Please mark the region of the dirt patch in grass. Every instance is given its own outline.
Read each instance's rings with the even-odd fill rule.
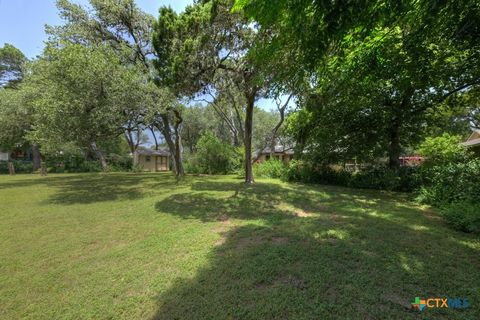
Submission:
[[[221,234],[221,238],[216,241],[215,240],[214,246],[217,247],[224,245],[228,236],[230,230],[232,229],[233,225],[228,215],[224,214],[221,214],[217,220],[221,222],[215,226],[212,230],[213,232]]]
[[[338,294],[337,288],[331,287],[325,291],[325,296],[327,301],[331,303],[332,303],[336,302]]]
[[[423,211],[423,215],[428,219],[432,220],[436,220],[441,221],[442,219],[442,218],[439,214],[434,212],[431,210],[428,209]]]
[[[297,217],[302,217],[300,218],[308,217],[312,217],[313,215],[312,213],[304,211],[305,210],[300,209],[296,209],[294,212]]]
[[[265,243],[265,239],[261,238],[263,237],[256,236],[252,236],[252,237],[241,238],[239,239],[235,248],[236,251],[241,251],[245,249],[250,246],[259,245]]]
[[[402,307],[406,309],[411,309],[411,304],[409,303],[409,299],[403,296],[396,293],[384,293],[381,295],[381,299],[385,301],[390,302],[394,304]]]
[[[289,242],[289,238],[285,237],[272,237],[271,240],[272,243],[275,244],[281,245],[283,244],[287,244]]]

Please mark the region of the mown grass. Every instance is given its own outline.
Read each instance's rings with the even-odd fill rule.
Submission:
[[[283,183],[276,180],[261,180],[249,187],[234,177],[188,177],[178,183],[169,174],[79,174],[42,177],[28,175],[0,176],[0,318],[63,319],[410,319],[422,318],[480,319],[480,242],[476,237],[450,230],[438,215],[409,201],[407,195],[333,187]],[[464,311],[449,309],[429,309],[420,313],[410,310],[410,303],[417,297],[468,297],[471,307]]]

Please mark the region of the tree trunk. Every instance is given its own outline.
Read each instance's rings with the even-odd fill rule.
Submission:
[[[40,169],[40,175],[43,176],[47,176],[47,169],[46,162],[44,157],[41,157],[40,162],[41,160]]]
[[[41,156],[38,144],[34,143],[32,145],[32,158],[33,170],[34,172],[40,169],[41,165]]]
[[[272,132],[272,138],[270,148],[271,148],[270,153],[270,157],[273,158],[275,151],[276,138],[278,131],[282,125],[284,121],[285,117],[285,112],[291,98],[292,98],[293,94],[290,94],[288,98],[285,103],[281,106],[281,102],[277,102],[277,108],[279,112],[280,116],[279,122],[277,124],[273,129]]]
[[[400,165],[400,160],[399,158],[401,153],[400,136],[400,131],[401,121],[398,115],[396,115],[392,118],[391,125],[389,132],[389,148],[388,152],[389,160],[389,164],[388,164],[391,169],[397,169]]]
[[[176,132],[175,147],[175,159],[176,165],[175,163],[176,169],[177,167],[176,174],[177,176],[181,176],[185,175],[185,173],[182,161],[182,149],[181,138],[179,134],[177,133]]]
[[[155,145],[155,150],[158,150],[159,147],[157,137],[156,137],[154,129],[151,127],[149,127],[149,128],[154,139]]]
[[[97,146],[96,142],[92,142],[91,145],[92,150],[96,156],[100,163],[102,168],[103,172],[108,172],[108,165],[105,157],[103,153]]]
[[[254,181],[252,165],[252,142],[253,120],[253,115],[255,98],[255,94],[250,94],[246,96],[247,100],[247,104],[246,109],[244,140],[245,150],[245,183],[252,184]]]
[[[132,134],[130,130],[126,130],[124,134],[126,140],[129,147],[129,149],[132,154],[132,156],[135,152],[136,148],[134,143]]]
[[[183,119],[180,114],[181,113],[177,110],[173,110],[173,111],[175,115],[176,119],[174,127],[175,139],[175,158],[177,171],[176,174],[178,176],[184,176],[185,174],[182,161],[182,147],[181,132]]]
[[[157,129],[161,132],[164,137],[166,142],[172,158],[173,170],[176,175],[177,175],[178,169],[177,171],[176,149],[170,129],[170,123],[167,114],[161,114],[160,116],[162,120],[163,123],[159,126],[157,126]]]
[[[9,161],[8,164],[9,174],[11,175],[15,175],[15,169],[14,165],[12,161]]]

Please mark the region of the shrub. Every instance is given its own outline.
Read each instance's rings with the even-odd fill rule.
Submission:
[[[455,162],[461,162],[468,158],[468,150],[460,144],[462,140],[460,136],[452,136],[445,132],[442,136],[436,137],[428,137],[418,148],[419,153],[426,159],[422,167],[427,167],[443,165]]]
[[[115,172],[116,171],[128,171],[132,170],[133,164],[133,158],[130,156],[124,156],[116,154],[110,154],[107,158],[108,165],[110,170]]]
[[[442,211],[444,217],[448,224],[449,224],[454,228],[458,230],[467,232],[480,233],[480,204],[467,201],[463,201],[450,204],[445,206]]]
[[[78,166],[78,167],[70,169],[69,172],[102,172],[101,164],[100,164],[98,160],[87,160],[83,162]]]
[[[286,165],[279,160],[275,159],[272,159],[258,163],[253,166],[254,175],[255,177],[276,178],[284,178],[286,174]]]
[[[211,133],[207,133],[198,140],[197,147],[197,153],[191,156],[188,162],[187,168],[190,173],[226,174],[231,173],[241,167],[241,155],[238,150],[230,145],[219,140],[216,136]]]
[[[385,167],[372,167],[356,173],[353,173],[348,184],[349,187],[387,190],[392,191],[400,191],[409,192],[414,190],[419,187],[420,181],[418,174],[418,169],[415,167],[401,167],[397,169],[393,169]]]
[[[332,167],[316,167],[308,162],[295,160],[290,162],[285,174],[286,179],[290,181],[299,181],[315,183],[338,185],[357,188],[376,189],[398,191],[412,191],[419,187],[420,181],[417,167],[401,167],[397,169],[392,169],[380,166],[367,168],[361,171],[352,173],[340,167],[336,168]]]
[[[136,164],[132,166],[132,172],[135,173],[140,173],[144,172],[144,166],[140,164]]]
[[[28,161],[23,161],[15,160],[13,161],[12,161],[14,165],[16,174],[17,173],[32,173],[33,171],[33,166],[32,162]],[[3,174],[7,174],[9,173],[8,166],[8,161],[0,161],[0,173]]]
[[[425,203],[437,206],[441,206],[450,203],[464,201],[480,202],[480,159],[472,159],[463,162],[444,164],[428,168],[427,170],[422,169],[422,186],[419,192],[418,200]]]

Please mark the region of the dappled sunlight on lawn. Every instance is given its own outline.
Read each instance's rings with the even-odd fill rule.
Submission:
[[[222,240],[214,248],[208,268],[202,268],[194,281],[182,282],[160,297],[157,319],[186,316],[185,310],[193,310],[203,318],[250,318],[254,315],[269,318],[282,314],[295,318],[304,318],[332,312],[345,317],[366,318],[380,318],[389,315],[414,316],[408,308],[411,297],[420,294],[442,294],[478,296],[478,292],[471,289],[471,284],[479,285],[478,275],[471,272],[473,265],[480,266],[479,258],[472,249],[479,250],[474,244],[470,249],[459,245],[457,238],[471,237],[447,229],[438,221],[425,218],[420,210],[409,202],[404,195],[392,193],[378,193],[334,187],[261,182],[250,187],[237,182],[204,181],[192,184],[191,193],[171,196],[159,201],[156,206],[159,212],[202,221],[230,221],[228,231],[222,233]],[[376,311],[356,305],[371,305],[380,302],[383,306]],[[210,296],[208,303],[200,305],[204,295]],[[461,314],[448,313],[452,317],[462,318]],[[338,305],[357,306],[347,310]],[[445,233],[456,235],[451,238],[445,237]],[[465,255],[455,256],[461,250]]]
[[[178,181],[170,174],[113,174],[50,175],[44,179],[33,175],[0,178],[0,189],[6,200],[0,204],[3,250],[0,255],[9,276],[15,270],[16,278],[4,278],[10,289],[1,299],[13,315],[23,315],[15,306],[15,297],[30,297],[32,310],[39,313],[49,306],[54,316],[60,309],[73,318],[80,313],[93,317],[99,316],[164,319],[234,319],[302,319],[323,318],[327,315],[348,319],[415,318],[416,313],[408,309],[414,296],[441,295],[466,296],[472,301],[480,301],[480,262],[478,238],[449,229],[435,212],[416,206],[406,195],[317,185],[284,183],[277,180],[261,179],[253,185],[246,185],[233,176],[188,176]],[[429,310],[429,316],[457,319],[475,318],[480,313],[477,305],[463,313],[446,310]],[[64,309],[61,299],[77,305],[77,309]]]

